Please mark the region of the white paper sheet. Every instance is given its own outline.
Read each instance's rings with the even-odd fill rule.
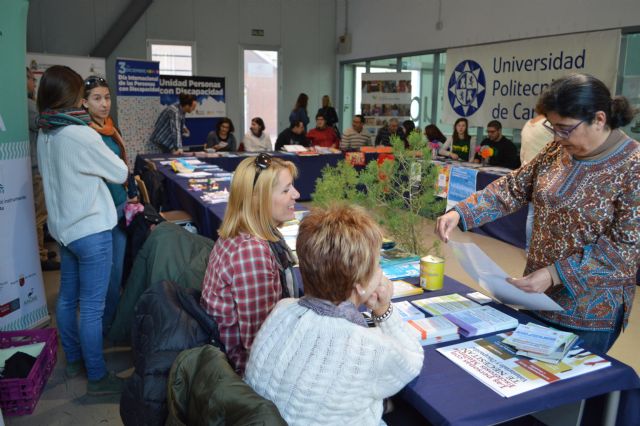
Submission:
[[[510,277],[487,255],[477,246],[472,243],[465,243],[449,241],[451,247],[456,258],[468,275],[473,279],[496,299],[503,303],[527,309],[536,310],[561,311],[563,310],[560,306],[545,294],[541,293],[528,293],[514,286],[505,280]]]

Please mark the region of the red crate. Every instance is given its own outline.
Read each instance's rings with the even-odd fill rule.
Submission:
[[[57,331],[53,328],[46,329],[14,331],[12,332],[0,332],[0,348],[7,348],[13,346],[21,346],[34,343],[45,342],[45,346],[34,364],[27,378],[5,379],[0,379],[0,405],[4,416],[11,416],[29,414],[33,412],[48,379],[56,363],[57,357]]]

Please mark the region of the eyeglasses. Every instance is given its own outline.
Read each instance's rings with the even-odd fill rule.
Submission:
[[[101,77],[97,76],[92,76],[87,78],[84,82],[84,86],[85,90],[90,90],[97,86],[101,84],[103,85],[107,85],[107,83],[105,79]]]
[[[577,123],[577,124],[570,128],[565,130],[556,130],[548,121],[548,120],[543,121],[543,126],[550,132],[556,136],[562,139],[568,139],[573,131],[584,122],[587,120],[582,120]]]
[[[266,170],[271,166],[273,157],[269,154],[265,153],[260,153],[255,159],[254,163],[256,168],[256,171],[253,182],[253,188],[255,188],[256,183],[259,176],[262,170]]]

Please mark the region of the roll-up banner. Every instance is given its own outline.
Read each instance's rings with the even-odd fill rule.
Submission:
[[[538,97],[553,80],[571,73],[587,73],[601,79],[614,94],[621,36],[619,30],[602,31],[532,39],[447,50],[446,66],[442,121],[450,124],[460,117],[466,117],[471,126],[485,126],[490,120],[498,120],[506,128],[521,128],[525,122],[534,116],[534,110]]]
[[[117,106],[118,110],[118,124],[124,139],[130,166],[132,166],[138,153],[160,152],[159,148],[150,142],[149,138],[153,130],[156,119],[162,108],[159,101],[160,94],[159,79],[159,62],[133,59],[116,59],[116,91],[118,98]]]
[[[0,82],[0,168],[0,330],[17,330],[35,327],[47,321],[49,317],[44,290],[36,233],[28,133],[28,116],[25,61],[26,45],[26,32],[28,0],[2,1],[0,17],[0,51],[2,55],[2,68],[3,76]]]
[[[410,120],[411,94],[411,73],[404,72],[402,73],[368,73],[362,74],[362,91],[361,112],[365,119],[365,130],[374,140],[379,129],[387,124],[389,120],[393,118],[397,119],[400,125],[406,120]]]

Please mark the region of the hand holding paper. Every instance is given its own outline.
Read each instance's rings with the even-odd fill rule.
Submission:
[[[494,297],[504,303],[527,309],[559,311],[564,310],[558,304],[543,293],[529,293],[507,282],[510,278],[498,265],[474,244],[450,241],[455,256],[469,276]],[[541,275],[549,272],[539,270],[520,280],[532,280],[531,276],[540,272]],[[542,279],[536,275],[535,280]]]
[[[552,286],[553,282],[551,275],[546,268],[542,268],[522,278],[508,278],[507,281],[511,284],[526,292],[535,293],[542,293]]]

